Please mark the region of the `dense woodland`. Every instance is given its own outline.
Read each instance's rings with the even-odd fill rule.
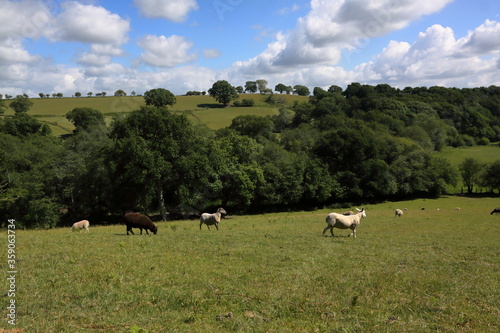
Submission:
[[[229,212],[256,212],[285,209],[309,209],[342,203],[359,203],[382,200],[437,196],[444,193],[446,186],[462,182],[470,192],[477,185],[492,191],[500,191],[500,160],[485,166],[472,159],[466,160],[458,168],[432,153],[448,146],[456,147],[487,144],[500,141],[500,87],[493,86],[470,89],[431,87],[397,89],[385,84],[375,86],[352,83],[344,89],[334,85],[327,90],[315,87],[308,103],[282,104],[278,115],[265,117],[241,116],[234,119],[229,127],[214,131],[202,126],[193,124],[183,115],[175,114],[153,102],[133,112],[116,116],[108,127],[101,111],[85,108],[68,109],[67,117],[76,127],[72,136],[61,138],[51,135],[49,128],[29,114],[29,99],[19,100],[14,117],[0,117],[0,215],[25,227],[48,228],[84,219],[97,223],[104,222],[131,210],[171,217],[187,217],[222,205]],[[282,101],[279,94],[267,94],[267,102],[279,105]],[[176,102],[170,94],[165,106]],[[6,108],[0,100],[0,111]]]

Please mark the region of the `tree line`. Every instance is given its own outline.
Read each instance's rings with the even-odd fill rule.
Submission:
[[[456,184],[461,180],[465,186],[481,186],[491,191],[500,190],[500,160],[486,165],[467,160],[457,168],[446,159],[432,154],[448,146],[456,147],[500,141],[500,88],[495,86],[469,89],[426,87],[398,89],[384,84],[374,86],[353,83],[343,89],[333,84],[329,89],[315,88],[308,102],[282,106],[277,115],[263,117],[248,115],[235,117],[229,127],[215,130],[191,123],[186,116],[170,112],[167,107],[175,104],[177,98],[169,91],[161,88],[148,91],[144,95],[146,105],[128,114],[117,114],[108,126],[101,111],[89,108],[76,108],[67,112],[67,119],[75,125],[74,133],[65,139],[52,136],[48,127],[29,114],[29,99],[9,105],[16,110],[13,117],[1,117],[0,126],[0,214],[26,227],[47,228],[86,218],[98,223],[132,210],[184,218],[221,205],[231,212],[247,212],[289,209],[310,209],[331,205],[425,196],[436,196],[445,193],[447,186]],[[210,95],[226,84],[217,83],[209,91]],[[6,108],[0,101],[0,111]]]

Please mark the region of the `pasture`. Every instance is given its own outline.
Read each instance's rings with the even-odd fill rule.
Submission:
[[[264,101],[269,95],[251,94],[240,94],[240,100],[245,98],[254,99],[255,103],[253,107],[230,107],[222,108],[211,96],[176,96],[177,103],[167,108],[174,112],[184,114],[196,124],[202,124],[212,129],[217,129],[229,126],[233,118],[240,115],[255,115],[262,116],[278,114],[279,108],[284,105],[292,106],[295,100],[302,102],[308,101],[308,97],[293,95],[277,95],[284,103],[270,105]],[[108,124],[112,121],[113,115],[138,110],[141,106],[145,105],[143,97],[137,96],[130,96],[120,97],[111,96],[107,97],[54,98],[42,99],[37,98],[31,99],[34,103],[29,112],[39,120],[49,125],[56,136],[70,134],[74,128],[73,124],[67,120],[65,116],[68,112],[77,107],[87,107],[96,109],[105,114]],[[8,108],[4,115],[13,116],[14,111]],[[5,105],[9,105],[12,100],[7,100]]]
[[[71,232],[69,227],[50,230],[18,230],[16,236],[18,268],[16,300],[18,318],[16,328],[26,332],[139,332],[212,332],[498,332],[500,328],[500,216],[490,215],[492,209],[500,205],[499,198],[444,197],[436,200],[417,200],[365,206],[367,218],[361,220],[357,239],[346,237],[348,230],[334,230],[336,237],[321,237],[328,210],[266,214],[246,216],[229,216],[220,222],[220,231],[199,229],[199,220],[159,222],[158,235],[126,236],[125,225],[90,226],[90,232]],[[400,219],[393,216],[395,208],[408,208]],[[5,314],[8,300],[4,294],[1,305]],[[3,317],[0,328],[11,328]],[[4,231],[4,249],[7,250],[7,238]],[[5,258],[2,268],[7,271]]]

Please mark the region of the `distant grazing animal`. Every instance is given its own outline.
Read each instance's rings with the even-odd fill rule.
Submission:
[[[400,209],[396,209],[395,212],[395,217],[399,217],[403,216],[403,211]]]
[[[354,215],[354,212],[352,211],[346,211],[348,212],[344,212],[343,215],[347,216],[352,215]]]
[[[157,234],[157,230],[158,230],[157,226],[153,224],[149,217],[138,213],[128,213],[124,215],[124,221],[126,225],[127,229],[127,234],[128,236],[130,231],[134,235],[132,228],[140,228],[140,232],[141,236],[143,228],[149,236],[148,230],[150,230],[153,234]]]
[[[74,231],[74,229],[85,229],[87,233],[88,231],[89,233],[89,226],[90,224],[88,220],[83,220],[78,222],[77,222],[72,225],[71,230]]]
[[[490,215],[493,215],[495,213],[500,213],[500,207],[495,208],[493,211],[492,211]]]
[[[454,210],[461,210],[460,207],[455,207]]]
[[[203,213],[200,218],[200,230],[201,230],[203,223],[204,225],[205,223],[210,231],[210,225],[215,225],[217,230],[218,230],[218,225],[221,219],[221,215],[223,214],[227,214],[227,213],[223,208],[219,208],[216,213],[212,214],[208,213]]]
[[[342,214],[335,213],[331,213],[327,215],[326,219],[327,227],[323,231],[323,237],[329,229],[333,237],[334,236],[333,232],[333,228],[346,229],[351,229],[352,233],[348,236],[354,236],[356,239],[356,228],[360,223],[361,218],[365,218],[366,214],[364,208],[360,210],[361,209],[355,208],[359,212],[355,214],[347,216]]]

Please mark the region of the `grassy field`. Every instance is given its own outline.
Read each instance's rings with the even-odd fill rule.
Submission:
[[[90,107],[100,111],[106,115],[106,120],[110,122],[114,114],[131,112],[145,105],[143,97],[113,97],[52,98],[46,99],[31,99],[34,103],[28,114],[36,116],[39,120],[49,124],[55,136],[70,134],[74,128],[73,124],[67,120],[65,116],[68,112],[77,107]],[[258,94],[240,94],[240,100],[245,98],[254,99],[255,103],[254,107],[232,107],[222,108],[211,96],[176,96],[177,102],[169,109],[175,112],[185,114],[195,123],[207,125],[210,129],[219,129],[230,125],[233,118],[237,116],[249,114],[263,116],[277,114],[279,109],[283,104],[270,105],[264,101],[268,97]],[[292,95],[279,95],[288,105],[292,106],[294,101],[307,101],[308,97]],[[14,115],[13,110],[9,108],[4,115]],[[11,100],[5,103],[10,105]]]
[[[70,232],[68,228],[43,231],[16,231],[17,273],[16,282],[17,328],[24,332],[138,332],[140,327],[145,332],[498,332],[500,328],[500,238],[500,216],[490,216],[490,210],[500,205],[499,199],[485,198],[448,197],[435,200],[419,200],[366,206],[367,218],[362,220],[357,239],[346,237],[348,231],[336,229],[336,237],[321,237],[327,211],[283,213],[247,216],[229,216],[220,224],[220,231],[199,230],[197,221],[160,222],[158,235],[125,236],[125,225],[92,227],[90,233]],[[394,208],[408,208],[403,218],[394,218]],[[4,314],[9,300],[5,293],[0,301]],[[0,328],[11,328],[4,318]],[[7,238],[4,231],[4,247],[7,252]],[[8,270],[4,258],[3,271]]]

